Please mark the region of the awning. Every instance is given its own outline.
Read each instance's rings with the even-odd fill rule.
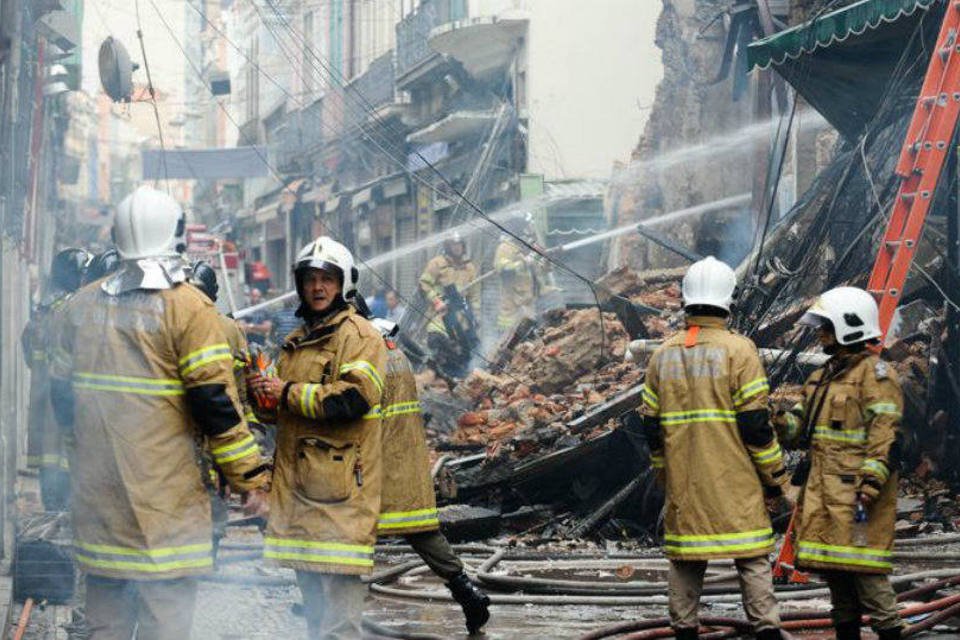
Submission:
[[[406,177],[401,176],[392,180],[385,182],[382,189],[384,199],[389,199],[401,196],[406,195],[408,191],[408,185]]]
[[[751,68],[773,68],[836,128],[849,139],[857,137],[876,112],[885,94],[890,78],[911,36],[930,9],[942,10],[943,0],[862,0],[754,43],[748,46],[748,63]],[[923,20],[923,26],[936,32],[940,20]]]
[[[279,202],[275,202],[257,210],[254,219],[258,223],[264,223],[276,218],[279,210],[280,204]]]
[[[312,189],[308,191],[301,197],[301,201],[305,203],[323,202],[329,199],[332,195],[332,184],[328,183],[323,185],[313,187]]]
[[[339,209],[340,205],[341,196],[338,195],[329,199],[324,202],[323,211],[325,213],[331,213],[336,211]]]
[[[367,187],[354,194],[351,199],[351,208],[356,209],[370,202],[372,198],[372,187]]]

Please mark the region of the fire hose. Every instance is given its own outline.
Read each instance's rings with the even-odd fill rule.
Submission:
[[[904,632],[905,638],[927,630],[960,612],[960,595],[953,595],[926,603],[906,607],[900,610],[901,619],[919,615],[934,614],[926,619],[908,626]],[[579,640],[600,640],[635,631],[654,632],[668,631],[667,635],[648,635],[634,634],[623,636],[622,640],[673,636],[673,632],[670,628],[670,620],[665,618],[613,624],[583,636]],[[834,624],[831,619],[818,612],[789,612],[781,615],[782,629],[787,632],[812,629],[829,628]],[[744,631],[745,626],[748,630],[752,627],[747,621],[725,618],[702,617],[700,626],[711,627],[732,627],[738,632]],[[869,624],[869,618],[865,615],[860,622],[864,625]],[[954,580],[960,581],[960,576],[954,576]]]

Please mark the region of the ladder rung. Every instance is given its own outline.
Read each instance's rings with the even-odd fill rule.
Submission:
[[[902,243],[904,241],[900,240],[886,240],[888,241],[884,241],[886,246],[889,248],[899,247]]]

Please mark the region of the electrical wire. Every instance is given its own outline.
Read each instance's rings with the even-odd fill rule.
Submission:
[[[148,90],[153,108],[161,151],[161,159],[165,177],[167,193],[170,193],[169,174],[166,157],[164,138],[163,133],[156,96],[156,92],[152,80],[149,62],[145,47],[142,28],[139,0],[135,0],[135,4],[137,25],[137,36],[139,41],[148,83]]]

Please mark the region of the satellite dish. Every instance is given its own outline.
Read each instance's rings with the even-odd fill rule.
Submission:
[[[131,98],[133,87],[132,73],[139,67],[131,61],[128,53],[122,43],[110,36],[100,46],[98,57],[99,73],[103,89],[110,98],[116,102],[129,102]]]

